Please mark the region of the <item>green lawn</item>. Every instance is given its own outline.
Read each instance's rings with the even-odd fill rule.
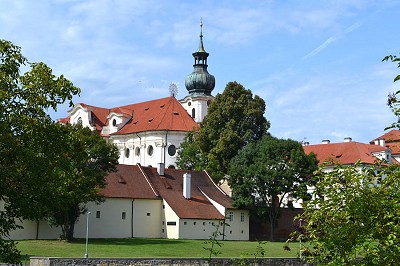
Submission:
[[[154,239],[131,238],[127,239],[89,239],[88,252],[90,257],[126,258],[131,257],[208,257],[208,252],[202,247],[209,247],[210,245],[205,244],[203,240],[187,240],[165,239]],[[23,255],[43,257],[83,257],[85,252],[85,239],[80,239],[70,243],[56,240],[23,240],[19,241],[17,246]],[[242,241],[220,241],[224,245],[220,248],[216,249],[222,252],[218,257],[254,257],[257,250],[258,242]],[[261,246],[265,249],[265,257],[297,257],[299,249],[298,243],[290,243],[291,252],[283,249],[284,242],[267,242]]]

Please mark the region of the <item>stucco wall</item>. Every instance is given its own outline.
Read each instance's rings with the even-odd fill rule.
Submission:
[[[228,240],[249,240],[249,211],[245,210],[228,209],[225,211],[227,211],[226,215],[227,219],[226,221],[229,226],[226,226],[225,231],[225,239]],[[232,213],[232,218],[230,221],[230,213]]]
[[[188,132],[164,131],[151,131],[135,134],[110,136],[110,141],[118,147],[120,155],[119,158],[119,163],[122,164],[134,165],[138,163],[144,166],[149,166],[156,167],[160,163],[164,163],[166,169],[171,166],[176,167],[177,150]],[[171,155],[167,152],[170,145],[174,145],[176,149],[175,154]],[[153,149],[151,154],[148,149]],[[127,153],[127,148],[130,151]]]

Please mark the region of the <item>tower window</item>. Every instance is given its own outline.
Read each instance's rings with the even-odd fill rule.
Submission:
[[[195,108],[192,108],[192,116],[191,114],[192,118],[195,118]]]

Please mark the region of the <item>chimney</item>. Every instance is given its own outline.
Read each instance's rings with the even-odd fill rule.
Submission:
[[[308,142],[303,142],[303,146],[309,146],[311,144]]]
[[[164,172],[165,168],[164,163],[158,163],[157,166],[157,171],[160,176],[164,176]]]
[[[191,174],[185,173],[183,176],[183,195],[186,199],[190,199],[191,197]]]
[[[346,137],[345,139],[344,137],[344,142],[351,142],[352,140],[352,138],[350,137]]]
[[[322,140],[322,144],[330,144],[330,140],[326,139],[324,140]]]

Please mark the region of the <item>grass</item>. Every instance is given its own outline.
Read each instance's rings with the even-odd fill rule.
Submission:
[[[208,257],[209,253],[202,247],[210,247],[201,240],[156,239],[155,239],[130,238],[126,239],[89,239],[88,251],[89,257],[102,258],[126,258],[145,257],[156,258],[187,257],[185,258],[197,257],[201,258]],[[73,242],[68,242],[56,240],[24,240],[18,241],[17,248],[21,250],[21,254],[26,254],[30,257],[83,257],[85,252],[85,239],[78,239]],[[255,257],[259,243],[250,241],[220,241],[224,245],[220,248],[216,248],[222,253],[217,257],[227,257],[231,258],[242,257]],[[283,249],[284,242],[267,242],[261,246],[265,249],[265,257],[296,257],[299,251],[299,247],[298,243],[290,243],[291,252]]]

